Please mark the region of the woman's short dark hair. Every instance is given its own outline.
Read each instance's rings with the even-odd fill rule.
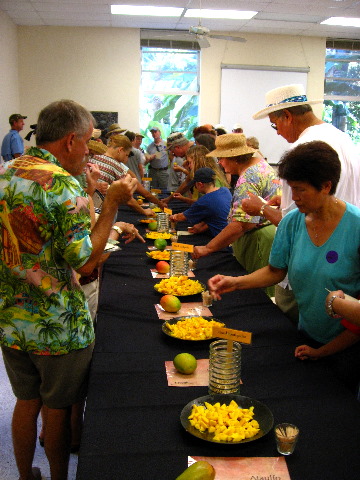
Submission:
[[[325,182],[331,181],[330,195],[334,194],[340,177],[341,169],[341,164],[337,152],[331,146],[324,142],[320,141],[314,141],[301,144],[283,155],[278,165],[278,171],[280,178],[290,181],[298,181],[305,182],[311,185],[319,191],[321,190]]]
[[[239,164],[248,162],[254,155],[254,153],[246,153],[246,154],[230,157],[225,157],[229,160],[235,161],[236,163],[240,163]]]

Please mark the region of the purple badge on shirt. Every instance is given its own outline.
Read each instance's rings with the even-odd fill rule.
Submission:
[[[328,262],[329,263],[333,263],[337,262],[338,258],[338,253],[335,251],[328,251],[326,255],[326,259]]]

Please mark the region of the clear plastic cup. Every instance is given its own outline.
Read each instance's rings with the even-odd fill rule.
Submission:
[[[277,447],[278,452],[283,455],[289,455],[293,453],[298,439],[299,431],[298,427],[292,424],[287,423],[278,424],[275,428],[275,435]]]

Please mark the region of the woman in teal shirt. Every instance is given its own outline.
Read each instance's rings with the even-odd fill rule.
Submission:
[[[302,359],[315,359],[339,352],[358,342],[360,338],[357,334],[347,329],[325,311],[324,307],[327,290],[345,290],[351,295],[356,297],[360,291],[360,259],[359,255],[360,237],[360,209],[333,196],[340,176],[341,165],[336,152],[327,143],[316,141],[300,145],[283,156],[279,166],[279,175],[288,182],[297,208],[286,215],[280,223],[274,240],[268,266],[242,277],[229,277],[217,275],[209,280],[209,286],[215,298],[219,298],[222,293],[234,290],[269,286],[278,283],[288,274],[299,308],[299,329],[319,344],[319,348],[313,348],[303,344],[295,349],[295,357]]]

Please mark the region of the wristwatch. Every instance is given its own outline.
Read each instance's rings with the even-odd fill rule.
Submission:
[[[264,209],[267,205],[265,202],[261,207],[259,211],[259,215],[262,216],[264,216]]]
[[[116,231],[119,235],[121,235],[123,231],[122,230],[121,228],[115,225],[114,225],[110,228]]]
[[[332,304],[336,297],[337,298],[342,298],[337,295],[332,295],[334,296],[331,296],[330,300],[326,302],[326,306],[325,306],[327,314],[333,318],[341,318],[341,315],[339,315],[334,312]]]

